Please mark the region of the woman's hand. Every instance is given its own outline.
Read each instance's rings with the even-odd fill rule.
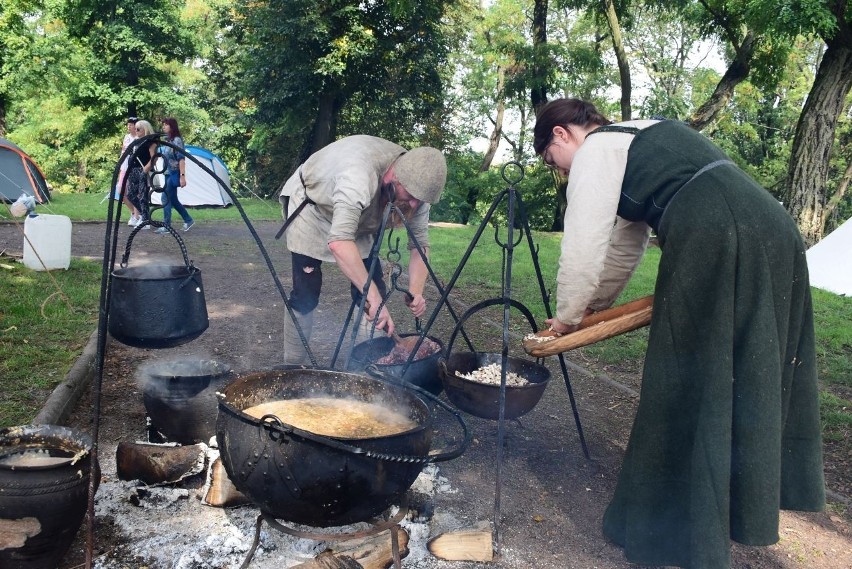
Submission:
[[[180,174],[179,185],[181,187],[185,187],[187,182],[186,181],[186,175],[184,174]]]
[[[555,318],[549,318],[545,322],[551,330],[561,335],[569,334],[575,331],[579,328],[579,324],[572,325],[568,325],[561,322]]]

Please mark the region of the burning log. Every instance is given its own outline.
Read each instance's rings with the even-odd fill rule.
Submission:
[[[123,480],[139,480],[146,484],[158,484],[175,483],[204,470],[206,460],[205,445],[201,444],[186,446],[162,445],[146,443],[135,443],[119,442],[116,451],[116,464],[118,479]]]
[[[427,544],[427,548],[433,556],[443,560],[452,561],[466,561],[491,562],[493,558],[492,536],[490,531],[474,530],[463,530],[444,533],[430,540]]]

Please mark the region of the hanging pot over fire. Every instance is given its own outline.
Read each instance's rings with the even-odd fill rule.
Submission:
[[[130,234],[121,263],[121,268],[112,271],[109,317],[109,332],[117,341],[133,347],[148,348],[169,348],[184,344],[200,336],[209,326],[208,316],[200,270],[192,265],[182,239],[174,230],[169,228],[170,232],[178,242],[184,259],[184,265],[147,265],[135,267],[127,267],[133,238],[140,228]]]
[[[351,373],[295,367],[278,371],[257,372],[236,379],[220,393],[217,437],[223,464],[233,484],[265,513],[286,521],[320,527],[344,525],[367,520],[383,512],[408,490],[426,463],[449,460],[462,454],[470,442],[470,435],[462,418],[456,411],[427,392],[418,388]],[[446,452],[430,452],[432,440],[432,410],[423,399],[429,399],[455,417],[463,428],[464,440],[457,448]],[[346,418],[339,425],[330,425],[332,420]]]

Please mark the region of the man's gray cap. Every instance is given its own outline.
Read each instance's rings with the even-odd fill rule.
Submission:
[[[439,150],[431,147],[418,147],[407,152],[398,158],[394,164],[395,177],[410,195],[419,200],[433,204],[438,202],[446,182],[447,170],[445,158]]]

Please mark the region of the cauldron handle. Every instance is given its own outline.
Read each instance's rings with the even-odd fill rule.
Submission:
[[[191,275],[194,264],[189,260],[187,249],[184,242],[177,232],[172,227],[149,220],[135,227],[128,237],[125,249],[119,265],[123,268],[127,267],[132,244],[134,238],[144,226],[149,225],[154,226],[165,227],[176,240],[179,246],[186,266]]]
[[[430,456],[392,455],[374,452],[327,437],[319,435],[285,424],[276,415],[264,415],[260,420],[261,424],[270,431],[271,438],[277,442],[284,437],[296,437],[340,451],[390,462],[423,463],[433,462],[434,458]]]
[[[365,371],[372,377],[381,381],[413,390],[420,395],[435,403],[444,410],[453,415],[461,427],[464,434],[464,438],[461,444],[456,448],[449,451],[428,455],[423,462],[440,462],[450,460],[461,456],[468,447],[472,439],[472,434],[469,430],[460,412],[446,403],[430,392],[415,385],[410,383],[397,381],[394,377],[386,374],[379,370],[375,364],[371,364],[366,367]],[[375,456],[376,452],[371,454]]]
[[[453,344],[458,333],[467,319],[475,313],[482,309],[492,306],[504,304],[504,299],[500,298],[492,298],[480,302],[470,307],[459,319],[451,335],[447,346],[445,359],[449,360]],[[534,317],[527,307],[514,299],[509,299],[510,305],[521,311],[523,315],[528,319],[534,333],[538,331]]]

